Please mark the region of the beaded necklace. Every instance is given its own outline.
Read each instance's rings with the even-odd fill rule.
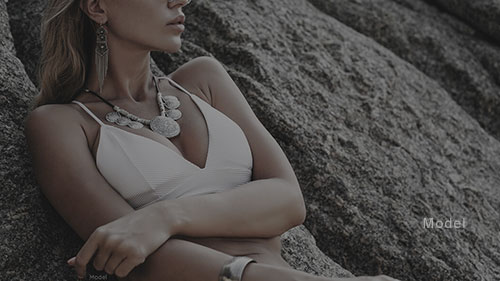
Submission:
[[[127,126],[134,129],[139,129],[147,125],[148,125],[151,130],[168,138],[172,138],[180,134],[180,127],[176,120],[182,116],[181,110],[176,109],[180,106],[180,102],[176,96],[170,95],[163,96],[158,87],[157,77],[153,75],[153,79],[157,92],[157,101],[160,111],[160,116],[157,116],[150,120],[142,118],[130,113],[124,109],[112,104],[93,91],[87,88],[81,89],[86,92],[94,94],[114,110],[106,114],[106,120],[121,126]]]

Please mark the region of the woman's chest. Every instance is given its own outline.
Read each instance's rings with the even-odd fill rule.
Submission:
[[[176,120],[180,128],[180,134],[172,138],[167,138],[155,132],[146,124],[141,129],[134,129],[127,126],[122,126],[108,122],[105,118],[106,112],[113,111],[102,108],[94,108],[94,112],[101,118],[105,124],[104,128],[91,120],[87,121],[84,127],[87,136],[90,149],[94,158],[97,159],[99,150],[105,149],[101,145],[103,130],[118,129],[127,133],[126,137],[133,137],[131,134],[149,139],[164,146],[169,150],[176,153],[190,162],[200,167],[204,166],[208,152],[209,144],[209,127],[205,117],[204,113],[193,100],[185,95],[179,97],[181,104],[178,108],[182,114],[180,118]],[[146,115],[137,113],[136,116],[149,120],[157,115],[149,115],[150,119]],[[156,113],[159,115],[160,110]],[[144,112],[139,110],[138,112]]]

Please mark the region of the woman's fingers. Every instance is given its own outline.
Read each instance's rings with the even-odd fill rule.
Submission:
[[[143,258],[137,258],[129,257],[120,263],[120,264],[115,270],[114,274],[119,277],[122,278],[126,276],[138,265],[144,262],[146,260]]]
[[[117,268],[120,264],[126,260],[126,256],[123,256],[123,255],[116,252],[115,251],[105,265],[104,269],[107,274],[111,275],[115,274],[115,272]]]
[[[84,278],[86,274],[86,267],[88,263],[98,248],[100,240],[100,231],[96,230],[91,234],[89,238],[84,245],[77,254],[74,262],[75,270],[79,278]]]
[[[69,265],[73,266],[79,278],[84,278],[86,274],[86,267],[95,254],[93,265],[97,271],[105,270],[108,274],[112,275],[114,274],[120,277],[125,277],[136,266],[143,262],[146,257],[146,250],[132,241],[123,242],[118,239],[114,238],[102,228],[97,228],[91,235],[75,257],[68,260]]]
[[[111,255],[110,249],[107,247],[100,247],[97,251],[97,253],[94,259],[93,264],[94,268],[99,271],[102,271],[107,263]]]
[[[86,273],[86,267],[91,261],[94,255],[93,267],[100,271],[107,268],[107,271],[114,271],[118,270],[118,274],[125,276],[136,266],[144,261],[146,257],[154,251],[171,236],[170,228],[165,226],[163,214],[156,209],[148,209],[144,208],[124,216],[105,225],[98,227],[90,236],[76,256],[74,262],[70,259],[69,264],[74,266],[77,275],[81,278],[85,277]],[[110,260],[115,254],[117,255],[110,263]],[[122,260],[117,261],[121,256]]]

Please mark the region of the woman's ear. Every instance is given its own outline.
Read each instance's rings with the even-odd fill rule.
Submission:
[[[106,7],[104,1],[100,0],[81,0],[80,3],[80,9],[92,20],[100,24],[103,24],[107,22]]]

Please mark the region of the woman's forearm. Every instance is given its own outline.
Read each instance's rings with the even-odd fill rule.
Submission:
[[[267,238],[274,237],[303,222],[305,218],[305,207],[299,187],[292,186],[287,181],[277,178],[252,181],[227,191],[222,192],[161,201],[151,205],[169,219],[170,231],[176,234],[195,237],[256,237]]]
[[[189,241],[174,238],[168,240],[158,249],[146,259],[144,263],[133,269],[126,278],[119,278],[118,281],[172,281],[179,280],[202,281],[217,281],[221,268],[233,256]],[[338,279],[329,279],[304,272],[296,270],[292,268],[262,263],[256,259],[256,263],[249,263],[245,268],[243,272],[242,281],[258,281],[262,280],[285,281],[295,280],[312,281],[333,281]]]

